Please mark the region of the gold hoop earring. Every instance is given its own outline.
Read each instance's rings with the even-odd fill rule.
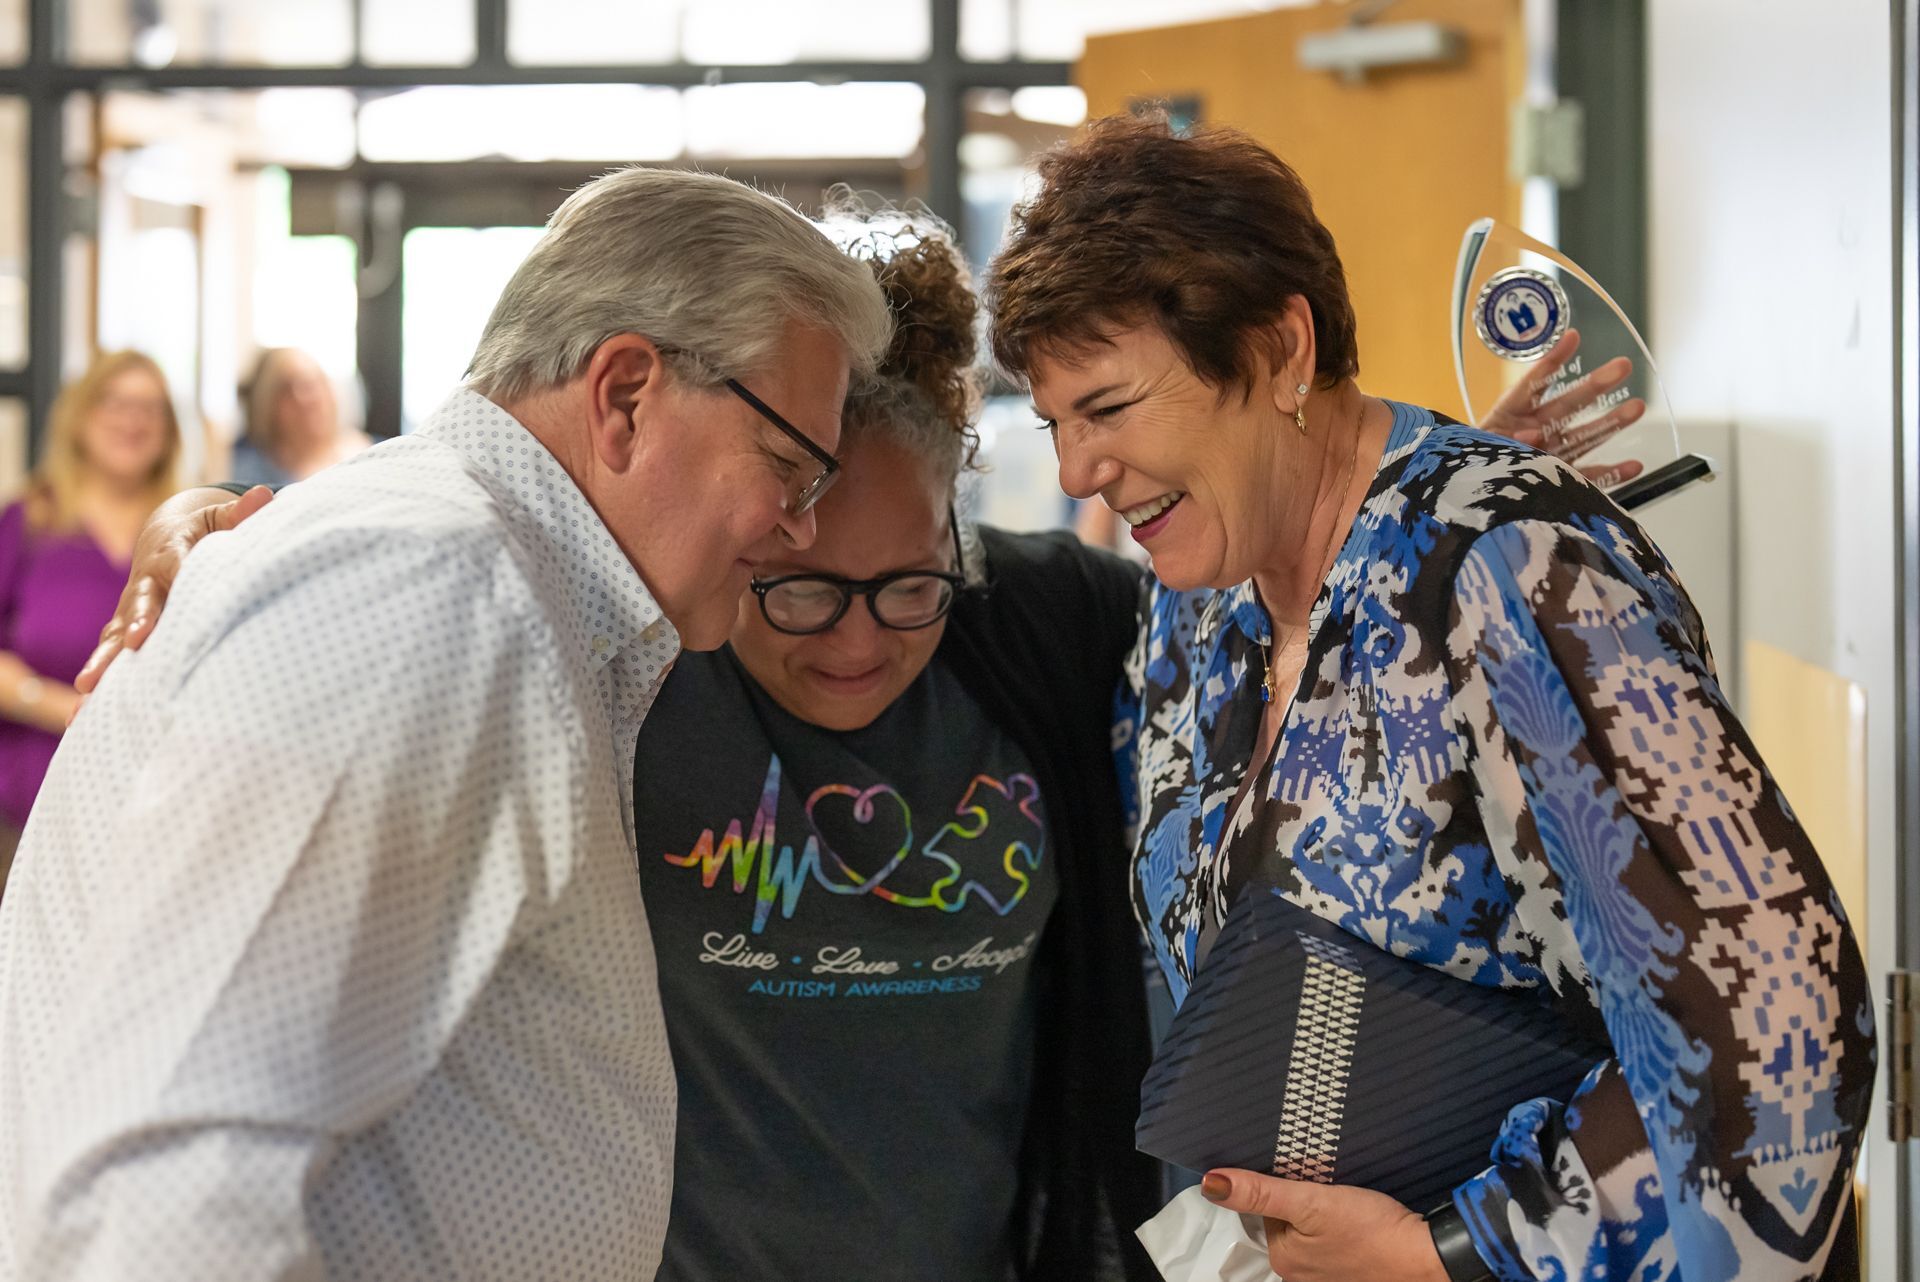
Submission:
[[[1293,417],[1298,429],[1304,436],[1307,432],[1307,427],[1304,404],[1309,388],[1305,382],[1296,386],[1297,402]]]

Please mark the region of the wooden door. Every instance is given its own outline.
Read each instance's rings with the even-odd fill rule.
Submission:
[[[1462,415],[1449,345],[1450,288],[1462,235],[1473,219],[1492,215],[1517,224],[1520,187],[1508,178],[1508,121],[1523,84],[1524,52],[1519,0],[1403,0],[1386,11],[1380,22],[1436,21],[1458,29],[1465,37],[1464,55],[1455,63],[1370,73],[1358,83],[1298,66],[1297,47],[1301,36],[1338,29],[1349,20],[1352,6],[1318,4],[1184,26],[1092,37],[1076,70],[1092,117],[1126,111],[1143,102],[1191,100],[1202,123],[1239,127],[1273,149],[1301,173],[1339,247],[1357,312],[1362,384],[1370,392]]]

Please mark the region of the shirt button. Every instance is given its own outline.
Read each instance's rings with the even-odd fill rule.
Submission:
[[[656,620],[644,628],[641,636],[643,641],[651,643],[658,640],[664,630],[664,621]]]
[[[594,654],[598,655],[606,652],[610,644],[609,638],[603,635],[598,635],[592,638],[591,647]]]

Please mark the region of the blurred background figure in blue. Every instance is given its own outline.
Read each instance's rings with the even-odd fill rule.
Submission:
[[[294,348],[271,348],[261,353],[250,379],[242,389],[246,432],[234,449],[231,470],[233,480],[249,484],[283,485],[307,477],[366,448],[371,443],[364,433],[342,422],[339,398],[329,377],[311,355]]]

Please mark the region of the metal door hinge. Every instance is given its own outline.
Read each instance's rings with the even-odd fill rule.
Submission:
[[[1914,1139],[1920,1132],[1920,1093],[1916,1077],[1920,1064],[1920,973],[1912,971],[1896,970],[1888,975],[1888,1016],[1887,1021],[1889,1138],[1897,1143]]]
[[[1509,177],[1516,182],[1536,177],[1548,179],[1563,188],[1579,187],[1585,178],[1584,109],[1577,100],[1562,99],[1549,105],[1516,103],[1511,110],[1509,145]]]

